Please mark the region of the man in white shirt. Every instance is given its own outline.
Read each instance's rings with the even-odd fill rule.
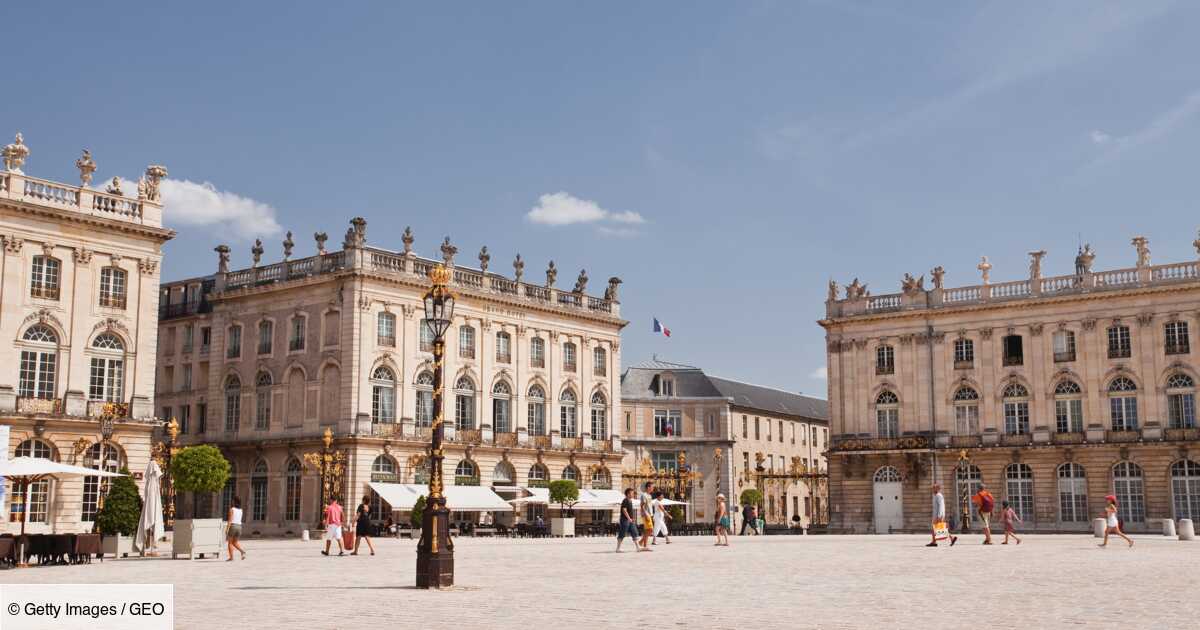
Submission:
[[[642,532],[642,537],[639,543],[643,551],[652,551],[648,549],[650,538],[652,535],[654,526],[653,519],[653,506],[652,506],[654,486],[653,482],[646,482],[644,486],[644,490],[640,496],[640,505],[639,510]]]
[[[946,520],[945,500],[941,492],[941,487],[939,483],[932,484],[931,531],[931,543],[925,546],[932,547],[937,547],[937,524]],[[957,537],[950,534],[950,545],[952,546],[956,543]]]

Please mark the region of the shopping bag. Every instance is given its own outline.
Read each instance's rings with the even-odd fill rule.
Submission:
[[[949,530],[946,521],[941,520],[934,523],[934,534],[935,540],[947,539],[949,536]]]

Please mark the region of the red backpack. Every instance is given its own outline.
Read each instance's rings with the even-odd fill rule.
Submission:
[[[985,493],[980,495],[980,511],[986,513],[992,512],[994,507],[994,497],[989,493]]]

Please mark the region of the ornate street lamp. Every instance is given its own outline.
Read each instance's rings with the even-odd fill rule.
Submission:
[[[344,451],[332,449],[333,437],[332,430],[327,427],[324,432],[322,438],[323,449],[319,452],[310,452],[303,455],[305,462],[319,473],[321,493],[320,499],[321,504],[316,512],[316,522],[317,528],[322,527],[323,515],[323,509],[334,497],[339,495],[342,488],[346,465],[346,455]]]
[[[969,533],[971,516],[970,515],[971,502],[970,487],[970,468],[971,464],[966,449],[962,449],[959,456],[957,477],[963,481],[957,484],[958,486],[961,517],[960,533]]]
[[[453,544],[448,529],[449,513],[443,493],[442,463],[443,457],[442,443],[444,431],[443,417],[444,379],[444,335],[452,323],[455,297],[448,287],[452,272],[442,264],[430,269],[429,276],[432,285],[423,296],[425,316],[423,324],[428,327],[434,338],[433,349],[434,360],[433,407],[433,418],[431,430],[429,494],[422,518],[422,532],[417,551],[416,584],[418,588],[444,588],[453,586],[454,580]]]
[[[155,444],[152,450],[152,457],[159,466],[162,473],[161,485],[160,489],[164,508],[164,526],[167,531],[172,530],[175,517],[175,501],[176,495],[173,478],[170,470],[172,457],[178,452],[177,439],[179,432],[179,424],[174,417],[164,423],[164,441]]]

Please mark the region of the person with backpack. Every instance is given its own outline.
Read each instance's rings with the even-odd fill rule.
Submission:
[[[985,538],[984,545],[992,545],[990,526],[990,520],[995,504],[995,500],[993,496],[984,484],[980,484],[980,490],[973,496],[972,500],[975,505],[983,527]]]

